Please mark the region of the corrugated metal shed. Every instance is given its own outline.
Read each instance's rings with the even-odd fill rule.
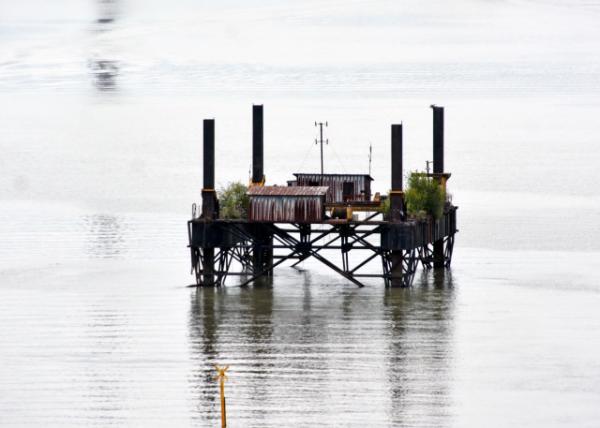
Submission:
[[[250,221],[271,222],[283,222],[306,223],[323,221],[325,213],[325,200],[328,188],[323,186],[296,186],[292,187],[280,186],[252,186],[248,191],[250,201],[248,217]]]
[[[373,179],[369,174],[333,174],[307,173],[294,173],[298,186],[318,186],[316,187],[326,186],[329,188],[326,199],[326,203],[338,203],[358,201],[370,201],[371,197],[371,182]]]
[[[251,186],[247,192],[249,196],[325,196],[329,187],[323,186],[292,186],[294,187],[286,186]]]

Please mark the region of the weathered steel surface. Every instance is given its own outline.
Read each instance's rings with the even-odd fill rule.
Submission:
[[[316,187],[304,186],[288,187],[284,186],[251,186],[248,193],[250,199],[248,220],[256,222],[298,222],[302,223],[319,222],[324,219],[325,209],[325,196],[327,191],[327,187],[317,186]]]
[[[391,189],[395,191],[403,191],[403,128],[402,124],[393,124],[391,127]]]
[[[381,234],[381,248],[389,250],[403,249],[408,250],[413,248],[427,245],[453,235],[458,232],[456,225],[456,207],[451,207],[440,220],[432,221],[413,221],[396,223],[376,221],[358,222],[347,222],[348,225],[363,224],[373,226],[378,226]],[[190,229],[190,245],[201,247],[229,247],[234,246],[244,240],[244,235],[248,236],[259,237],[265,234],[260,224],[249,223],[243,220],[217,220],[208,222],[198,219],[187,222]]]
[[[296,178],[297,186],[325,186],[329,187],[326,203],[336,203],[356,201],[368,201],[371,197],[371,185],[372,177],[365,174],[326,174],[322,175],[318,173],[297,173],[293,174]],[[344,200],[344,183],[352,183],[354,190],[352,194]]]
[[[251,186],[247,192],[250,197],[259,196],[307,196],[311,197],[318,196],[325,196],[327,192],[328,188],[324,186],[318,186],[314,187],[306,186],[296,186],[292,187],[280,186]]]
[[[208,248],[221,247],[230,248],[243,241],[242,237],[233,224],[229,224],[218,221],[206,222],[197,220],[188,222],[190,246],[195,247]]]
[[[253,105],[253,117],[252,152],[252,181],[255,183],[259,183],[263,181],[264,172],[263,159],[263,105]]]
[[[324,219],[325,211],[325,195],[307,196],[285,196],[278,195],[274,196],[250,196],[249,221],[266,222],[290,222],[303,223],[320,222]]]
[[[214,119],[205,119],[203,122],[203,185],[205,189],[214,189],[215,165],[215,155],[214,151],[215,147],[215,123]]]
[[[432,107],[433,111],[433,170],[434,174],[440,174],[444,173],[444,109],[445,108],[433,105]],[[445,262],[444,259],[444,244],[441,238],[433,242],[433,264],[435,268],[444,267]]]
[[[439,220],[419,221],[412,221],[397,223],[389,223],[382,228],[381,237],[381,248],[389,250],[408,250],[419,247],[423,247],[436,242],[442,240],[446,237],[454,235],[457,231],[456,226],[456,207],[452,207]]]
[[[410,227],[397,228],[395,224],[393,228],[387,232],[385,238],[392,250],[383,256],[384,268],[386,274],[386,286],[405,287],[410,285],[414,272],[415,262],[414,250],[419,244],[418,232],[413,225],[406,225]],[[390,218],[393,223],[397,223],[405,220],[403,190],[403,131],[402,124],[392,124],[391,129],[391,181],[390,204]],[[411,248],[411,255],[404,249],[398,248]],[[384,237],[382,233],[382,242]]]
[[[310,257],[321,262],[359,286],[364,285],[357,279],[363,277],[382,277],[387,285],[411,286],[417,262],[427,256],[428,263],[434,259],[427,250],[433,241],[441,237],[446,244],[445,267],[450,265],[456,225],[456,207],[449,207],[442,218],[436,221],[378,222],[368,220],[338,224],[330,224],[328,228],[311,231],[310,225],[294,222],[281,229],[272,222],[251,222],[244,220],[221,220],[207,221],[196,219],[188,222],[192,255],[192,261],[199,285],[222,285],[227,277],[232,257],[252,266],[253,276],[242,283],[244,285],[262,276],[269,275],[276,266],[289,259],[305,260]],[[365,273],[361,270],[377,257],[382,257],[383,274]],[[341,268],[332,263],[329,258],[320,254],[321,250],[341,250],[342,258]],[[348,255],[353,250],[371,252],[358,263],[352,263]],[[380,236],[380,243],[370,242],[368,236]],[[272,255],[275,251],[288,250],[286,254]],[[241,275],[245,272],[232,272],[231,275]],[[210,262],[209,258],[218,260],[217,264]],[[299,238],[293,237],[293,233],[299,233]],[[286,196],[275,198],[281,200]]]
[[[391,128],[391,182],[390,203],[390,217],[392,221],[397,222],[405,219],[403,191],[403,131],[402,124],[394,124]]]
[[[400,223],[390,223],[385,227],[382,228],[381,235],[381,248],[387,250],[413,249],[419,246],[423,240],[422,231],[417,222],[404,222]]]
[[[444,173],[444,107],[432,106],[433,112],[433,173]]]
[[[218,215],[218,205],[214,189],[215,175],[215,123],[214,119],[206,119],[203,123],[203,178],[202,201],[202,217],[208,219],[216,218]]]
[[[456,225],[456,211],[457,207],[451,207],[440,219],[432,221],[427,221],[419,222],[420,233],[423,239],[422,246],[439,241],[446,237],[454,234],[457,232]]]

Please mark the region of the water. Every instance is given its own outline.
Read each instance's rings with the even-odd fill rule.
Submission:
[[[99,26],[96,4],[65,0],[57,2],[0,3],[0,327],[0,425],[174,425],[219,426],[219,405],[213,363],[231,365],[226,388],[230,426],[597,426],[600,420],[599,296],[600,202],[594,177],[600,160],[597,125],[600,58],[600,2],[522,1],[395,2],[310,2],[298,3],[226,1],[213,6],[184,2],[168,7],[159,1],[121,1],[115,23]],[[294,171],[319,169],[313,121],[329,120],[326,168],[343,172],[366,172],[369,142],[373,144],[374,191],[389,190],[389,124],[404,121],[406,169],[422,169],[431,155],[431,102],[446,106],[446,166],[453,175],[448,185],[459,208],[459,229],[451,273],[418,273],[412,290],[386,289],[376,280],[361,290],[312,262],[300,269],[279,268],[273,282],[240,290],[232,279],[224,290],[196,290],[185,286],[191,283],[185,224],[201,186],[201,118],[216,117],[218,184],[247,177],[251,150],[251,103],[265,103],[265,164],[268,183],[284,183]]]

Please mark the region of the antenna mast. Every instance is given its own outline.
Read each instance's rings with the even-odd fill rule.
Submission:
[[[324,171],[323,147],[323,143],[328,144],[328,139],[324,140],[323,139],[323,126],[328,127],[328,125],[327,120],[325,123],[321,122],[315,122],[315,127],[319,127],[320,136],[319,139],[315,139],[315,144],[320,144],[321,167],[321,182],[323,177]]]
[[[369,170],[369,176],[371,175],[371,171],[372,155],[372,145],[370,141],[369,150],[369,167],[368,172]]]
[[[430,165],[434,162],[430,161],[426,161],[426,173],[429,174],[430,172]]]

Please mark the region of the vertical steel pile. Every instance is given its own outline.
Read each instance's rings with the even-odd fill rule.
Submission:
[[[216,193],[214,188],[215,178],[215,123],[214,119],[205,119],[203,123],[203,178],[202,201],[202,216],[205,221],[211,221],[218,218]],[[204,285],[214,285],[214,248],[204,248],[204,276],[202,278]]]
[[[265,182],[264,169],[264,114],[263,105],[253,105],[252,114],[253,123],[252,142],[252,186],[263,186]],[[273,240],[272,233],[266,228],[259,225],[254,226],[254,236],[252,250],[252,267],[255,274],[266,271],[266,276],[272,276],[272,269],[268,269],[273,263]]]
[[[253,117],[252,152],[252,184],[264,184],[264,155],[263,140],[264,136],[263,121],[263,105],[253,105]]]
[[[390,203],[390,220],[396,224],[405,220],[405,213],[403,191],[403,131],[402,124],[393,124],[391,127],[391,180]],[[391,283],[392,286],[400,286],[404,285],[402,278],[405,272],[403,272],[403,250],[393,250],[391,253],[391,267],[390,272],[392,276]]]
[[[444,108],[438,106],[432,105],[433,113],[433,170],[434,174],[444,174]],[[445,266],[444,245],[443,239],[439,239],[433,243],[433,264],[434,268],[441,268]]]

